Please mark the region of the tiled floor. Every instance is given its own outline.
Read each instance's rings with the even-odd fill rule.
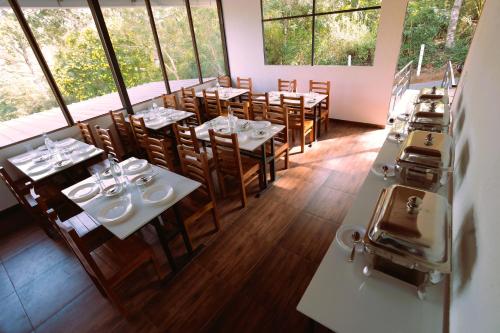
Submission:
[[[170,274],[167,282],[157,281],[151,267],[144,267],[120,285],[120,294],[132,314],[131,318],[124,319],[97,290],[79,263],[65,246],[46,237],[42,231],[26,222],[22,211],[13,211],[3,215],[0,227],[20,225],[12,231],[0,237],[0,332],[282,332],[308,332],[311,324],[306,317],[297,312],[295,308],[363,181],[384,138],[383,130],[377,130],[341,122],[334,122],[328,135],[301,154],[292,155],[290,170],[279,172],[279,178],[270,189],[259,198],[251,197],[247,209],[238,209],[238,203],[234,197],[221,200],[222,230],[216,234],[211,233],[212,224],[200,222],[193,230],[195,242],[201,246],[196,255],[176,274]],[[151,241],[168,274],[169,270],[159,246],[149,230],[145,230],[144,236]],[[184,252],[180,239],[173,247],[178,257]]]

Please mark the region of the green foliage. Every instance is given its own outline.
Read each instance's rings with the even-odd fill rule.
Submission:
[[[311,18],[301,18],[299,19],[294,19],[274,21],[264,22],[264,33],[265,37],[264,41],[265,55],[267,64],[280,65],[305,65],[310,64],[311,60],[312,41]]]

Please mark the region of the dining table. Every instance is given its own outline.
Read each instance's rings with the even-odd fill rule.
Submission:
[[[267,178],[267,165],[269,165],[270,177],[270,183],[274,182],[276,178],[275,157],[275,150],[274,137],[279,133],[285,129],[285,125],[273,124],[268,121],[257,121],[238,119],[234,128],[234,132],[237,133],[240,152],[246,156],[253,158],[259,159],[264,170],[263,184],[264,190],[267,189],[269,182]],[[216,131],[228,131],[229,127],[228,117],[223,116],[219,116],[195,128],[195,132],[198,139],[206,143],[210,141],[208,130],[213,129]],[[270,149],[269,154],[267,154],[267,143],[269,143]],[[259,129],[262,129],[262,133],[256,134]]]
[[[94,159],[101,159],[104,151],[99,148],[73,138],[65,138],[65,139],[54,142],[55,148],[51,153],[45,145],[21,154],[8,158],[8,161],[24,174],[30,178],[35,183],[43,181],[48,179],[52,176],[56,175],[76,166],[80,166],[86,162],[90,162]]]
[[[315,93],[302,93],[282,91],[271,91],[268,93],[269,99],[269,105],[280,105],[281,103],[280,96],[283,95],[286,97],[297,97],[304,96],[304,108],[311,112],[314,123],[314,140],[317,141],[317,139],[320,135],[320,124],[321,118],[320,109],[321,103],[329,96],[325,94]],[[265,97],[260,97],[261,100]]]
[[[191,117],[196,115],[194,113],[186,111],[169,108],[159,107],[155,110],[138,111],[135,116],[143,117],[146,128],[156,131],[164,129],[170,126],[175,123],[182,122]],[[130,122],[129,115],[125,117],[126,122]]]
[[[249,89],[243,89],[228,87],[230,88],[222,87],[218,87],[220,88],[213,87],[215,88],[207,88],[206,91],[212,92],[217,90],[219,94],[219,100],[224,101],[229,101],[242,95],[249,93]],[[201,98],[203,98],[203,92],[199,90],[196,94],[196,97]]]
[[[98,178],[94,175],[61,191],[64,195],[97,221],[119,239],[125,239],[147,225],[153,224],[163,249],[171,267],[176,268],[175,261],[169,249],[167,237],[161,223],[162,219],[161,215],[171,208],[175,209],[177,224],[181,231],[188,252],[193,252],[187,242],[187,234],[180,220],[177,203],[202,185],[198,182],[190,179],[161,167],[151,164],[147,161],[132,157],[119,163],[123,171],[117,184],[114,177],[105,169]],[[117,188],[121,189],[119,193],[110,195],[110,191]],[[139,184],[138,181],[148,180],[147,184]],[[140,165],[141,167],[134,170],[132,166]]]

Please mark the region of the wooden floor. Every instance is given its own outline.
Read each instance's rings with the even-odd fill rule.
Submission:
[[[384,139],[384,131],[341,122],[332,122],[329,133],[302,154],[292,155],[290,170],[279,172],[279,178],[270,189],[257,199],[252,195],[247,209],[238,209],[237,198],[231,198],[221,201],[222,230],[214,235],[211,223],[201,223],[194,228],[195,242],[201,246],[193,258],[183,257],[184,249],[180,240],[174,246],[179,261],[188,261],[179,273],[171,274],[152,231],[147,229],[143,231],[144,236],[153,244],[168,277],[166,282],[157,282],[151,267],[144,267],[121,285],[120,294],[133,314],[131,319],[126,320],[101,296],[70,251],[62,244],[47,238],[41,230],[30,224],[23,212],[15,210],[5,214],[0,222],[0,230],[12,229],[0,237],[0,332],[289,332],[309,332],[311,327],[308,319],[296,311],[296,306],[334,236],[335,232],[349,208],[372,163]]]

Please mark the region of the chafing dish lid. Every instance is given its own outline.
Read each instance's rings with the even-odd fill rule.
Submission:
[[[447,126],[449,125],[449,114],[448,107],[444,103],[440,102],[428,102],[417,104],[410,118],[410,123],[417,124]]]
[[[409,134],[401,147],[397,160],[398,164],[404,163],[408,163],[420,166],[435,168],[449,168],[451,161],[451,151],[452,141],[450,135],[443,133],[439,133],[417,130],[415,130]]]
[[[448,249],[450,216],[448,203],[446,198],[434,193],[402,185],[393,185],[383,191],[368,231],[368,237],[370,241],[382,247],[391,249],[403,255],[409,255],[425,262],[439,264],[448,261]]]
[[[444,88],[438,88],[434,86],[435,87],[429,88],[425,88],[421,89],[420,94],[420,98],[433,98],[438,99],[442,98],[445,94],[445,92]]]

